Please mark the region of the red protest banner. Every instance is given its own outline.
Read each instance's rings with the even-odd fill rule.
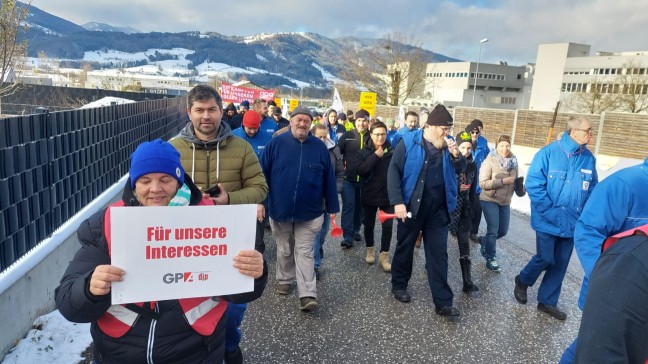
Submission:
[[[255,99],[260,98],[266,100],[275,100],[276,90],[270,90],[256,89],[234,86],[234,85],[223,82],[221,89],[221,95],[224,102],[230,102],[239,103],[245,100],[252,101]]]

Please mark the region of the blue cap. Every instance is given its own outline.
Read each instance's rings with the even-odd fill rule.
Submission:
[[[153,141],[140,144],[131,156],[131,166],[129,171],[131,183],[131,188],[135,190],[135,182],[141,177],[150,173],[164,173],[174,177],[182,185],[184,182],[184,172],[180,160],[180,154],[171,144],[160,139],[157,139]]]

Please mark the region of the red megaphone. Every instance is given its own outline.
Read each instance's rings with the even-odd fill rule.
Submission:
[[[379,210],[378,218],[380,223],[382,224],[383,223],[387,220],[390,219],[397,218],[396,214],[390,214],[385,212],[381,210]],[[411,218],[411,212],[408,212],[407,215],[408,218]]]
[[[336,237],[334,238],[341,237],[343,234],[343,230],[337,226],[333,215],[331,215],[331,218],[332,228],[330,233],[331,237]]]

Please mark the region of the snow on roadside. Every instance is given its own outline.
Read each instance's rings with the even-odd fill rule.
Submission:
[[[67,364],[80,362],[83,358],[81,354],[92,342],[89,323],[83,324],[72,323],[63,318],[58,309],[48,314],[36,318],[33,324],[33,329],[29,331],[24,339],[6,355],[1,364],[30,363]]]

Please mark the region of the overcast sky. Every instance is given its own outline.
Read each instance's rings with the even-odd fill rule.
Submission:
[[[590,44],[594,53],[600,51],[633,51],[648,50],[648,9],[644,1],[618,0],[569,0],[543,0],[537,1],[519,0],[465,1],[397,0],[389,2],[358,0],[305,0],[259,1],[229,2],[202,0],[31,0],[34,6],[80,25],[92,21],[107,23],[114,26],[130,26],[141,31],[177,32],[195,30],[216,32],[227,35],[249,35],[264,33],[306,31],[318,33],[331,38],[347,35],[378,38],[388,33],[399,32],[412,39],[426,49],[459,59],[477,61],[480,39],[488,38],[482,49],[481,62],[507,61],[511,65],[519,65],[535,61],[538,43],[572,42]]]

